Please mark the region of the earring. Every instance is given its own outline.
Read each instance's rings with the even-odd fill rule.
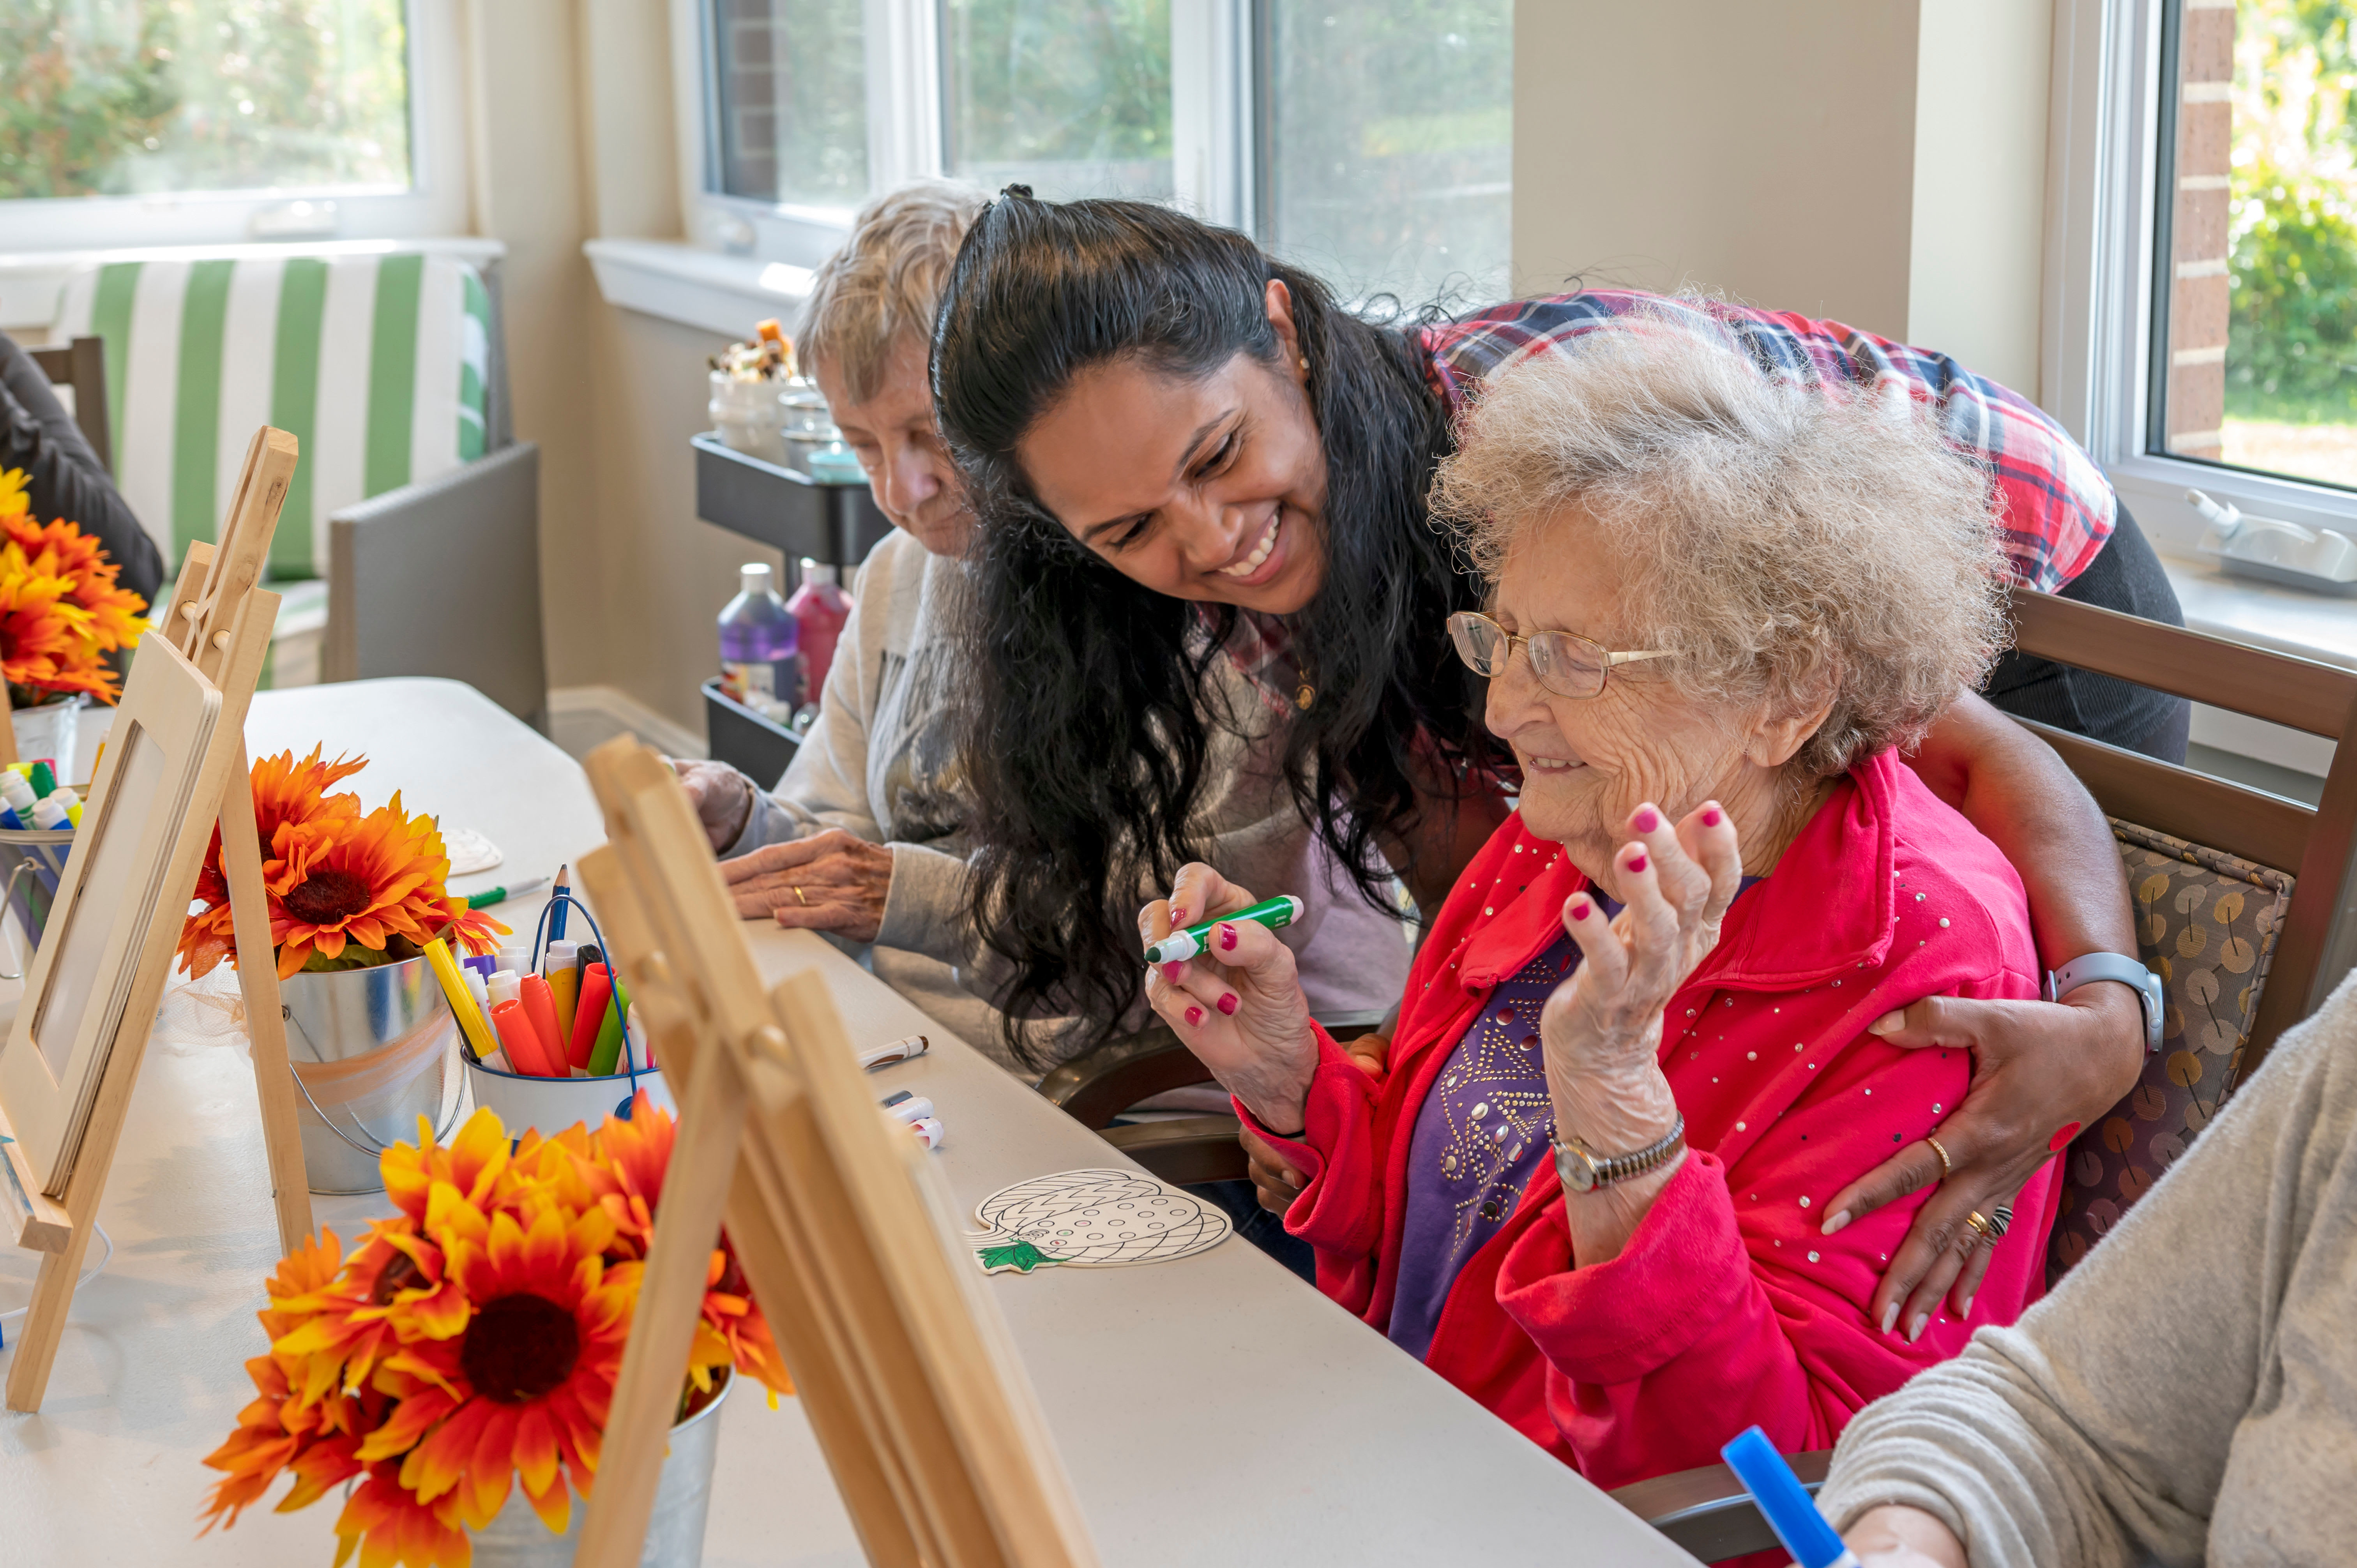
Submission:
[[[1298,362],[1299,368],[1307,371],[1309,367],[1309,362],[1306,356],[1299,358]]]

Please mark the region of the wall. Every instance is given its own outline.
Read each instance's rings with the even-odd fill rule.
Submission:
[[[1839,0],[1806,6],[1767,6],[1738,0],[1557,0],[1516,10],[1514,273],[1518,289],[1555,288],[1569,274],[1659,290],[1690,284],[1774,308],[1802,311],[1937,348],[2033,395],[2037,392],[2050,0]]]
[[[580,245],[592,235],[667,238],[680,231],[666,0],[472,0],[467,13],[476,231],[507,243],[502,305],[517,435],[543,446],[541,541],[544,615],[552,688],[613,687],[696,735],[704,728],[697,686],[715,666],[712,619],[735,589],[737,564],[777,555],[695,520],[688,435],[705,425],[705,360],[725,338],[611,307],[600,298]]]

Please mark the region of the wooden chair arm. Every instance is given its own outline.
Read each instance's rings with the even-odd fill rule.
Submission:
[[[1722,1463],[1649,1478],[1611,1491],[1609,1495],[1695,1557],[1707,1563],[1756,1552],[1780,1549],[1779,1541],[1730,1468]],[[1812,1497],[1824,1486],[1833,1452],[1824,1449],[1789,1456],[1791,1466]]]
[[[1054,1069],[1041,1079],[1039,1092],[1086,1125],[1100,1130],[1128,1108],[1168,1090],[1211,1081],[1211,1075],[1168,1026],[1159,1025],[1114,1039]],[[1316,1020],[1339,1042],[1373,1032],[1388,1015],[1366,1011],[1318,1015]]]
[[[1201,1115],[1103,1128],[1099,1134],[1162,1180],[1180,1187],[1247,1177],[1249,1165],[1238,1139],[1240,1122],[1233,1115]]]

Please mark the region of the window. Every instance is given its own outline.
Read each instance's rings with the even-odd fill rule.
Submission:
[[[0,99],[9,105],[0,122],[0,199],[251,190],[404,190],[410,185],[406,26],[400,0],[353,0],[335,6],[273,0],[0,0]]]
[[[1261,123],[1264,141],[1260,233],[1267,244],[1329,278],[1347,295],[1388,290],[1412,306],[1450,292],[1482,302],[1506,294],[1510,234],[1512,13],[1511,0],[1263,0]]]
[[[439,69],[455,50],[454,0],[0,0],[0,199],[11,202],[5,223],[15,244],[37,249],[235,241],[259,237],[372,237],[457,231],[465,227],[462,150],[456,136],[421,138],[420,61],[434,61],[436,108],[457,114],[456,70]]]
[[[852,210],[869,195],[923,174],[946,174],[990,189],[1017,181],[1052,199],[1100,195],[1176,202],[1212,220],[1240,226],[1357,298],[1387,292],[1412,305],[1448,293],[1462,303],[1495,298],[1506,290],[1510,216],[1512,0],[674,0],[694,6],[704,42],[704,194],[692,199],[691,230],[788,264],[813,265],[837,244]]]
[[[715,17],[719,41],[715,94],[720,150],[719,189],[731,196],[778,204],[831,209],[856,208],[869,193],[866,75],[860,0],[717,0]]]
[[[1010,182],[1028,183],[1043,199],[1062,199],[1092,195],[1168,201],[1173,195],[1170,0],[942,0],[943,167],[950,175],[992,190]]]
[[[2164,342],[2152,449],[2176,456],[2344,486],[2357,486],[2357,44],[2346,7],[2292,0],[2243,0],[2239,5],[2193,3],[2176,7],[2163,68],[2170,72],[2163,101],[2173,113],[2164,183],[2166,310],[2155,314]]]

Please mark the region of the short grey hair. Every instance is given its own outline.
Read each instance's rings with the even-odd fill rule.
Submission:
[[[904,338],[929,345],[941,295],[966,231],[988,199],[983,191],[947,180],[920,180],[896,188],[858,210],[848,241],[817,269],[795,343],[798,361],[806,375],[822,360],[834,363],[854,402],[865,402],[882,390],[894,348]]]
[[[1792,763],[1814,777],[1831,776],[1884,747],[1912,748],[1962,690],[1976,687],[2007,639],[2004,564],[1986,472],[1943,439],[1928,408],[1907,396],[1901,383],[1845,389],[1765,372],[1699,300],[1684,299],[1599,328],[1501,371],[1460,422],[1458,449],[1440,466],[1433,490],[1434,514],[1458,525],[1472,561],[1491,582],[1533,527],[1577,508],[1624,564],[1623,647],[1667,650],[1677,657],[1646,668],[1698,699],[1806,710],[1830,699],[1829,714]]]

